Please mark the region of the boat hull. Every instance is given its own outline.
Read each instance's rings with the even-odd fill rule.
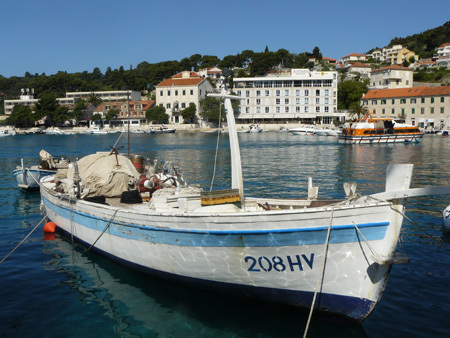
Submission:
[[[339,141],[343,143],[356,144],[366,144],[389,143],[417,143],[421,142],[423,135],[421,134],[403,134],[399,135],[391,134],[360,136],[352,136],[341,134],[339,136]]]
[[[207,214],[176,214],[166,215],[150,211],[143,205],[127,210],[87,202],[59,198],[45,188],[41,188],[41,196],[48,216],[63,231],[88,246],[95,244],[92,249],[121,263],[153,275],[213,290],[308,308],[311,304],[319,276],[323,270],[323,280],[315,306],[319,310],[361,321],[368,316],[380,298],[385,286],[390,269],[390,264],[380,265],[371,256],[369,246],[381,257],[393,256],[403,220],[401,214],[392,210],[391,203],[381,203],[371,206],[328,208],[320,208],[316,210],[260,213],[235,213],[227,215]],[[325,266],[323,262],[329,222],[332,224]],[[358,226],[362,236],[354,225]]]
[[[39,183],[41,178],[51,175],[54,175],[56,172],[56,170],[49,170],[34,168],[25,168],[24,169],[20,168],[13,171],[13,174],[16,178],[19,187],[25,190],[30,191],[39,189]]]

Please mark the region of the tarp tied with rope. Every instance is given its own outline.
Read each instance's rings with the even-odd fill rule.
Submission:
[[[81,197],[83,198],[96,196],[115,197],[121,196],[122,192],[135,189],[135,184],[139,178],[139,174],[129,159],[125,156],[119,154],[101,153],[95,153],[82,158],[77,162],[78,164],[79,175],[81,179],[82,192]],[[71,187],[74,181],[74,167],[67,169],[67,177],[59,179],[63,187],[63,190],[68,191],[68,187]]]

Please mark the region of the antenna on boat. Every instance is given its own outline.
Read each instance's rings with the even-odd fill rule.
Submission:
[[[227,119],[229,133],[231,161],[232,189],[238,189],[242,205],[244,202],[244,194],[241,159],[239,144],[237,133],[233,108],[231,103],[231,99],[239,100],[243,99],[239,96],[231,95],[228,90],[225,83],[225,77],[230,76],[233,72],[226,68],[222,71],[222,75],[219,80],[221,89],[219,94],[208,94],[208,96],[224,99],[225,112]]]

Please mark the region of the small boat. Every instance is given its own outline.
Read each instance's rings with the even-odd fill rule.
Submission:
[[[93,127],[87,130],[86,129],[86,134],[90,134],[101,135],[107,134],[110,132],[103,129],[98,128],[100,127]]]
[[[16,178],[18,185],[18,187],[26,191],[31,191],[39,189],[39,183],[42,178],[47,176],[56,174],[58,169],[68,168],[68,160],[64,159],[54,159],[50,154],[43,150],[40,152],[41,162],[39,165],[34,165],[26,167],[22,158],[21,161],[21,165],[16,168],[13,172],[13,174]]]
[[[311,125],[307,126],[297,128],[289,129],[290,132],[295,135],[314,135],[316,131],[316,130],[315,126]]]
[[[443,222],[444,230],[448,232],[450,232],[450,206],[449,204],[443,212]]]
[[[44,132],[45,134],[50,135],[63,135],[63,132],[57,127],[50,129],[46,129]]]
[[[15,135],[15,132],[9,132],[9,130],[7,129],[0,129],[0,137],[11,136]]]
[[[259,125],[250,125],[249,128],[249,132],[252,133],[256,133],[263,132],[263,130],[260,126],[259,128]]]
[[[417,127],[407,124],[402,121],[392,118],[372,118],[371,114],[367,113],[365,118],[357,120],[358,121],[349,124],[342,129],[342,132],[339,136],[339,141],[343,143],[355,144],[374,143],[405,143],[420,142],[423,136],[423,132]]]
[[[162,125],[161,127],[157,128],[151,128],[150,131],[151,134],[158,134],[171,133],[175,133],[176,129],[172,129],[167,127],[168,126]]]
[[[79,160],[67,172],[41,179],[41,198],[47,217],[56,224],[59,231],[95,251],[115,261],[155,276],[202,288],[299,307],[309,308],[361,322],[370,314],[381,297],[393,264],[408,261],[396,253],[407,197],[435,194],[450,194],[450,187],[411,189],[412,164],[392,165],[387,168],[385,192],[362,197],[356,193],[354,184],[345,185],[346,199],[318,199],[318,188],[308,183],[308,197],[303,199],[278,199],[245,197],[239,143],[231,100],[242,98],[229,94],[223,82],[221,94],[207,94],[224,99],[231,158],[231,189],[208,191],[187,184],[176,167],[162,167],[157,162],[138,173],[130,159],[114,151],[89,155]]]

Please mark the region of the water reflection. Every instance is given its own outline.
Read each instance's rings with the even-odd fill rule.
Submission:
[[[83,248],[71,244],[65,239],[57,237],[48,247],[46,251],[54,257],[47,264],[47,269],[55,270],[66,275],[64,283],[79,294],[77,298],[82,303],[96,302],[104,310],[103,314],[115,322],[114,330],[118,335],[161,336],[182,336],[247,337],[251,336],[282,337],[298,336],[304,333],[308,313],[285,307],[202,291],[166,282],[117,265],[93,253],[86,253]],[[364,331],[360,325],[345,323],[338,323],[314,317],[310,327],[310,337],[341,334],[364,337]]]

